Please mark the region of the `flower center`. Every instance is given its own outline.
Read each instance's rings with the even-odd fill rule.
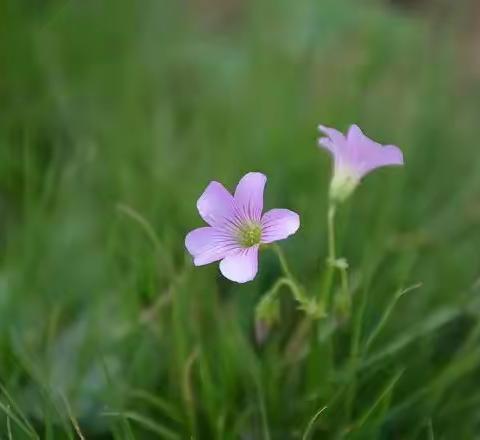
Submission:
[[[260,244],[262,232],[262,227],[258,224],[249,222],[249,223],[242,225],[238,232],[238,239],[241,246],[246,248],[251,247],[255,245]]]

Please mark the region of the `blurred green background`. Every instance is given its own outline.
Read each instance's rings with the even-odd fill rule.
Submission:
[[[187,439],[474,439],[480,435],[480,155],[479,151],[480,73],[480,11],[475,1],[249,0],[1,0],[0,15],[0,438]],[[317,294],[326,255],[325,216],[331,159],[316,147],[317,123],[344,129],[357,122],[369,136],[383,143],[399,145],[405,153],[406,167],[378,171],[363,181],[354,198],[339,211],[339,253],[349,259],[354,313],[342,323],[330,318],[293,359],[288,352],[289,341],[301,316],[286,292],[282,298],[282,319],[262,345],[254,339],[254,306],[282,272],[271,252],[262,253],[258,278],[252,283],[238,286],[220,277],[217,265],[194,268],[183,244],[186,232],[203,224],[194,204],[210,180],[219,180],[232,190],[244,172],[261,171],[268,175],[265,208],[287,207],[301,213],[302,227],[295,236],[281,244],[295,273],[312,296]],[[395,300],[398,290],[418,283],[422,286]]]

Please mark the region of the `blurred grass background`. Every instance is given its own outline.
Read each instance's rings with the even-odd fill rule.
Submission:
[[[76,438],[75,423],[86,438],[243,439],[474,439],[480,435],[480,300],[480,176],[478,115],[480,110],[479,34],[480,14],[475,2],[393,2],[346,0],[172,1],[162,0],[3,0],[0,4],[0,428],[1,438]],[[220,278],[216,265],[194,269],[182,245],[187,231],[202,224],[194,204],[209,180],[219,180],[231,189],[245,172],[257,170],[269,175],[265,207],[288,207],[302,214],[302,229],[283,245],[294,270],[311,295],[317,295],[326,252],[325,213],[331,159],[316,148],[316,125],[321,123],[343,129],[355,121],[374,139],[403,148],[406,168],[382,170],[367,178],[340,214],[340,254],[349,258],[353,291],[353,315],[345,322],[330,321],[292,361],[285,348],[300,316],[285,294],[281,324],[273,329],[265,345],[257,346],[253,334],[255,304],[281,273],[278,263],[268,251],[262,255],[259,275],[253,283],[239,286]],[[388,314],[397,291],[420,282],[421,287],[402,296]]]

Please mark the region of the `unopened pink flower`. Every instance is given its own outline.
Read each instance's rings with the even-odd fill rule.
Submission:
[[[293,234],[298,230],[300,223],[299,216],[295,212],[285,209],[273,209],[262,215],[263,207],[263,193],[267,178],[262,173],[250,172],[241,179],[233,196],[228,192],[222,184],[214,181],[209,184],[197,203],[197,208],[201,216],[209,226],[196,229],[192,231],[186,236],[185,243],[187,249],[192,256],[195,265],[200,266],[221,260],[220,265],[221,273],[227,278],[238,283],[242,283],[253,280],[258,270],[258,253],[260,245],[284,239]]]
[[[365,135],[357,125],[352,125],[349,129],[347,135],[342,134],[340,131],[320,125],[318,129],[326,135],[318,140],[319,146],[326,149],[332,154],[334,162],[334,170],[330,188],[330,195],[333,201],[342,201],[350,195],[364,176],[375,169],[386,166],[400,165],[404,164],[403,154],[398,147],[391,145],[384,146],[372,140]]]

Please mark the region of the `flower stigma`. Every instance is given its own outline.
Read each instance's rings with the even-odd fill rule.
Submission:
[[[260,244],[261,241],[262,231],[261,225],[252,222],[248,222],[242,226],[239,230],[238,239],[240,245],[245,248],[251,247]]]

